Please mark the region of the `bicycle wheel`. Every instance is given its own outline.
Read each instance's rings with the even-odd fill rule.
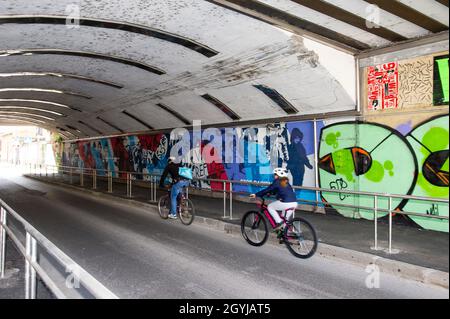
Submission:
[[[189,199],[182,199],[180,203],[179,212],[179,217],[182,223],[187,226],[191,225],[193,223],[195,216],[195,208],[191,200]]]
[[[168,219],[168,216],[170,212],[170,199],[168,195],[164,195],[159,199],[158,204],[159,214],[162,219]]]
[[[315,253],[318,245],[318,241],[316,233],[313,227],[309,222],[302,218],[297,217],[287,224],[284,230],[283,236],[284,242],[288,249],[294,256],[299,258],[306,259],[312,257]]]
[[[241,223],[241,231],[244,238],[250,245],[259,247],[265,244],[269,236],[267,224],[265,219],[261,213],[256,211],[248,211],[243,217]]]

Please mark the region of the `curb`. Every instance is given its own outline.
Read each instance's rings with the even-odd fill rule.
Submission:
[[[320,243],[316,253],[325,258],[343,261],[357,266],[366,267],[370,265],[376,265],[382,273],[398,276],[402,278],[449,289],[449,273],[390,259],[367,253],[348,249],[323,243]],[[121,197],[114,196],[97,191],[83,188],[77,186],[33,176],[25,175],[25,177],[50,184],[61,186],[113,201],[120,204],[128,204],[136,207],[143,208],[155,209],[155,204],[146,203]],[[241,237],[241,230],[240,225],[231,224],[224,221],[200,216],[196,216],[194,222],[197,225],[224,232],[228,235],[235,237]],[[279,246],[278,240],[274,234],[270,234],[268,243],[275,246]]]

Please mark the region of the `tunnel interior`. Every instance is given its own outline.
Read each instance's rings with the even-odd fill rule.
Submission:
[[[75,4],[71,0],[53,1],[1,0],[0,5],[0,124],[35,124],[59,133],[65,140],[137,132],[148,132],[192,125],[193,120],[201,120],[204,126],[260,120],[266,121],[333,112],[350,112],[358,109],[357,54],[398,42],[425,36],[449,29],[437,3],[427,7],[429,11],[420,13],[420,6],[408,1],[402,1],[405,11],[426,17],[416,25],[401,12],[388,7],[380,9],[388,18],[374,28],[361,24],[367,14],[364,10],[369,3],[360,0],[352,1],[352,5],[336,0],[329,0],[318,5],[313,1],[225,1],[221,0],[201,1],[188,0],[176,1],[85,1]]]

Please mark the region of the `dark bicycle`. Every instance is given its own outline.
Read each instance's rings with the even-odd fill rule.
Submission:
[[[191,200],[187,198],[186,189],[187,188],[183,188],[183,191],[178,195],[177,200],[177,215],[180,219],[183,224],[187,226],[192,224],[194,220],[195,216],[195,209],[193,204]],[[163,196],[159,199],[158,206],[160,217],[167,220],[170,212],[171,203],[170,196],[170,188],[168,194]]]
[[[318,241],[316,232],[312,225],[306,220],[300,217],[296,217],[289,220],[286,219],[287,212],[295,208],[291,208],[279,213],[284,225],[284,229],[280,231],[278,238],[283,242],[291,253],[296,257],[304,259],[310,258],[315,254],[318,245]],[[269,212],[264,198],[262,198],[262,203],[257,206],[260,206],[260,211],[249,211],[243,216],[241,224],[241,231],[244,238],[250,245],[259,247],[265,244],[269,236],[269,232],[266,220],[268,220],[273,229],[277,226]]]

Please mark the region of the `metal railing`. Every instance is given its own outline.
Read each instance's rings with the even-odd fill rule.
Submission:
[[[394,201],[400,202],[404,200],[408,200],[431,203],[443,203],[448,205],[449,199],[382,193],[336,189],[328,189],[316,187],[296,186],[292,186],[296,190],[308,191],[315,193],[315,200],[298,199],[299,203],[316,207],[336,207],[372,212],[374,221],[374,250],[379,250],[378,225],[380,219],[379,215],[383,213],[388,214],[388,244],[387,253],[393,253],[393,214],[423,217],[433,219],[448,220],[448,216],[443,216],[421,213],[395,210],[398,205],[394,205]],[[158,199],[157,194],[158,185],[160,176],[152,174],[121,171],[114,171],[75,167],[61,166],[30,165],[28,169],[31,174],[42,176],[50,176],[53,178],[67,174],[70,176],[70,183],[73,183],[73,176],[78,175],[80,182],[80,186],[84,186],[84,182],[85,176],[91,176],[93,189],[97,189],[97,181],[99,178],[107,180],[108,192],[113,194],[113,187],[114,181],[121,183],[126,184],[126,197],[133,197],[133,184],[139,185],[149,188],[149,201],[156,203]],[[248,195],[248,192],[242,192],[234,191],[234,185],[244,185],[248,186],[265,187],[270,183],[229,180],[213,179],[193,179],[194,183],[204,183],[222,185],[222,189],[206,189],[199,187],[191,187],[191,189],[205,193],[223,193],[223,218],[233,220],[233,195]],[[322,195],[328,193],[349,196],[354,196],[358,198],[371,197],[372,206],[351,205],[337,202],[326,202],[320,201]],[[386,203],[386,208],[380,207],[380,202]]]
[[[6,243],[7,237],[11,239],[19,251],[25,258],[25,299],[35,299],[37,296],[37,280],[38,276],[55,296],[60,299],[75,298],[117,299],[118,297],[104,286],[51,242],[2,200],[0,198],[0,279],[5,278],[6,254]],[[23,232],[18,229],[23,227]]]

